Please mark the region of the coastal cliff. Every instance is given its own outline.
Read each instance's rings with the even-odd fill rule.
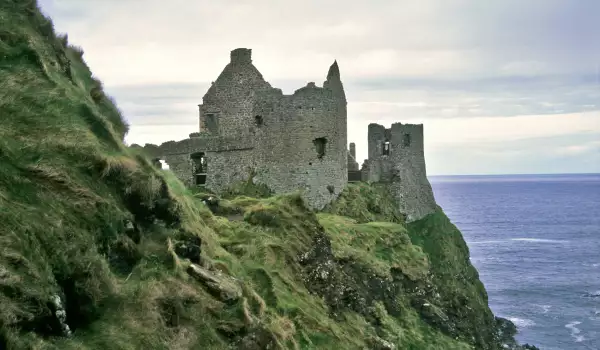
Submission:
[[[187,189],[172,173],[157,168],[138,150],[125,146],[122,140],[128,129],[119,111],[85,63],[83,50],[69,45],[67,36],[56,34],[51,21],[42,15],[34,0],[8,0],[0,4],[0,223],[0,349],[483,349],[501,349],[504,343],[516,348],[513,324],[494,317],[488,306],[486,292],[469,260],[469,251],[460,233],[439,208],[427,217],[407,224],[383,188],[363,183],[349,185],[335,202],[317,212],[308,208],[298,194],[273,196],[249,182],[241,183],[221,198]]]

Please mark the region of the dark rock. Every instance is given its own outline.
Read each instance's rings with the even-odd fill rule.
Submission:
[[[131,239],[125,236],[122,236],[109,243],[109,246],[106,255],[107,259],[112,270],[117,273],[126,275],[130,273],[138,262],[142,259],[142,254],[139,249],[139,246]]]
[[[206,195],[201,197],[201,202],[203,203],[214,213],[218,211],[220,202],[219,198],[213,195]]]
[[[66,337],[70,337],[72,333],[70,328],[66,321],[67,321],[67,315],[60,296],[58,295],[53,295],[51,299],[55,316],[59,323],[62,331],[62,335]]]
[[[201,240],[198,236],[194,235],[190,235],[183,241],[177,241],[174,245],[174,250],[176,254],[180,257],[185,259],[189,259],[192,263],[199,264],[201,263]]]
[[[333,255],[329,238],[322,231],[315,236],[312,250],[300,256],[300,263],[305,267],[304,283],[311,292],[323,297],[330,309],[331,316],[335,318],[345,310],[352,310],[362,315],[371,322],[377,322],[372,313],[375,302],[381,301],[390,315],[399,316],[401,311],[397,308],[396,297],[402,290],[402,286],[391,279],[379,276],[369,269],[358,262],[350,259],[336,259]]]
[[[504,349],[513,350],[541,350],[535,346],[529,344],[519,345],[514,338],[518,331],[516,325],[511,321],[507,319],[499,317],[495,317],[496,325],[496,335],[498,340],[502,345]]]
[[[125,225],[125,233],[134,243],[139,244],[141,240],[141,233],[139,229],[135,223],[129,220],[126,220]]]

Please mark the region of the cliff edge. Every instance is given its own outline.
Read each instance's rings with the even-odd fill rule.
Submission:
[[[459,232],[438,207],[437,212],[407,225],[386,192],[374,185],[356,184],[348,186],[337,201],[318,213],[308,208],[298,194],[271,196],[253,183],[241,183],[220,200],[209,193],[192,193],[171,173],[157,168],[139,151],[125,146],[122,141],[128,128],[119,111],[85,63],[82,50],[68,45],[68,37],[55,34],[51,21],[42,15],[34,0],[8,0],[0,4],[0,210],[0,349],[481,349],[499,349],[515,335],[509,324],[495,318],[487,306],[486,292],[469,260],[469,252]]]

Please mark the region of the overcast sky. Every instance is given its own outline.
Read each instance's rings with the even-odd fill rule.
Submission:
[[[330,64],[337,58],[348,99],[348,142],[356,142],[358,159],[366,158],[366,126],[373,121],[388,126],[393,122],[424,123],[428,174],[484,174],[600,172],[600,0],[364,0],[312,0],[294,1],[272,0],[39,0],[41,7],[54,21],[57,32],[68,32],[71,43],[83,47],[84,58],[117,102],[132,127],[126,141],[141,144],[178,140],[197,130],[197,107],[208,87],[228,62],[230,50],[240,47],[252,48],[255,65],[272,85],[290,93],[312,81],[322,84]]]

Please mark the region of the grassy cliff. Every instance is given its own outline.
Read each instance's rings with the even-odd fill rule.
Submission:
[[[67,37],[55,34],[51,21],[40,13],[34,0],[0,0],[0,269],[0,349],[433,349],[500,349],[498,322],[487,307],[487,296],[469,259],[469,252],[460,234],[440,210],[424,220],[406,225],[381,188],[366,184],[350,185],[338,201],[319,214],[308,210],[298,195],[246,197],[243,193],[261,194],[265,192],[246,183],[218,202],[201,193],[192,193],[170,174],[152,166],[146,157],[122,143],[128,128],[115,104],[107,97],[83,60],[83,50],[70,46]]]

